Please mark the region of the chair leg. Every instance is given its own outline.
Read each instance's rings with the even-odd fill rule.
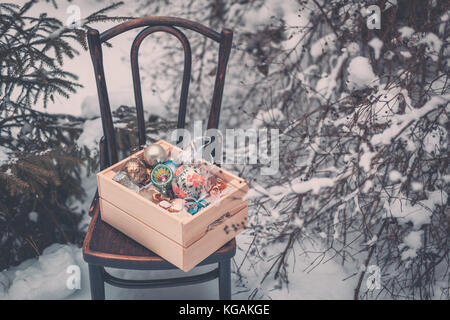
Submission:
[[[90,280],[91,296],[92,300],[105,300],[105,290],[103,274],[103,267],[101,266],[89,264],[89,274]]]
[[[224,260],[219,262],[219,299],[222,300],[231,300],[231,261],[230,259],[226,259]]]

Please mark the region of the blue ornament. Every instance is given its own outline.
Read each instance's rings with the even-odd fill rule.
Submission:
[[[162,163],[172,169],[172,172],[175,172],[179,165],[175,161],[171,160],[168,160]]]
[[[203,199],[201,199],[197,201],[193,198],[185,198],[184,200],[183,198],[183,203],[182,207],[186,209],[186,211],[192,215],[194,215],[203,208],[206,208],[210,203]]]

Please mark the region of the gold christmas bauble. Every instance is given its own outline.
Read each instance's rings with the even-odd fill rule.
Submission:
[[[136,184],[140,184],[144,182],[148,177],[148,173],[146,168],[144,164],[137,158],[130,158],[124,165],[123,169],[127,175],[131,178],[132,182]]]

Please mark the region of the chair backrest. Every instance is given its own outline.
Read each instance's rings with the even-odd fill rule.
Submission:
[[[116,36],[125,32],[136,28],[145,27],[134,39],[131,49],[131,65],[136,108],[139,140],[140,147],[146,143],[145,124],[143,113],[143,104],[139,71],[138,54],[140,45],[147,36],[155,32],[166,32],[176,37],[182,43],[185,57],[177,126],[179,128],[185,128],[186,109],[191,71],[191,50],[189,42],[184,34],[177,27],[195,31],[219,43],[218,63],[212,101],[207,125],[207,129],[218,128],[220,112],[227,64],[231,48],[233,34],[231,30],[225,29],[219,33],[201,24],[181,18],[171,17],[164,17],[148,16],[127,21],[100,34],[98,30],[90,29],[87,34],[89,48],[94,69],[102,121],[103,132],[106,140],[107,162],[110,166],[118,161],[117,145],[115,139],[114,130],[103,65],[102,44]]]

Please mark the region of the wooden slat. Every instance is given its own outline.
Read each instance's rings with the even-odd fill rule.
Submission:
[[[155,228],[158,228],[161,232],[175,241],[181,244],[182,240],[181,219],[179,219],[177,215],[169,213],[169,212],[161,208],[156,204],[114,181],[104,176],[100,176],[99,179],[100,190],[101,190],[100,198],[105,200],[136,218]]]
[[[103,199],[100,199],[100,204],[103,220],[128,236],[159,255],[182,270],[186,272],[190,270],[220,248],[244,229],[247,225],[248,207],[244,206],[240,208],[240,211],[208,232],[200,239],[187,248],[180,245],[165,236],[142,221],[131,216]],[[233,225],[240,226],[233,229]],[[223,229],[228,226],[227,232]]]
[[[144,17],[136,18],[125,22],[112,28],[107,30],[101,34],[100,38],[101,42],[105,42],[118,35],[129,30],[141,27],[156,26],[171,26],[180,27],[192,30],[197,32],[217,42],[222,42],[222,35],[208,27],[196,22],[190,21],[182,18],[176,17],[150,16],[146,16]]]

